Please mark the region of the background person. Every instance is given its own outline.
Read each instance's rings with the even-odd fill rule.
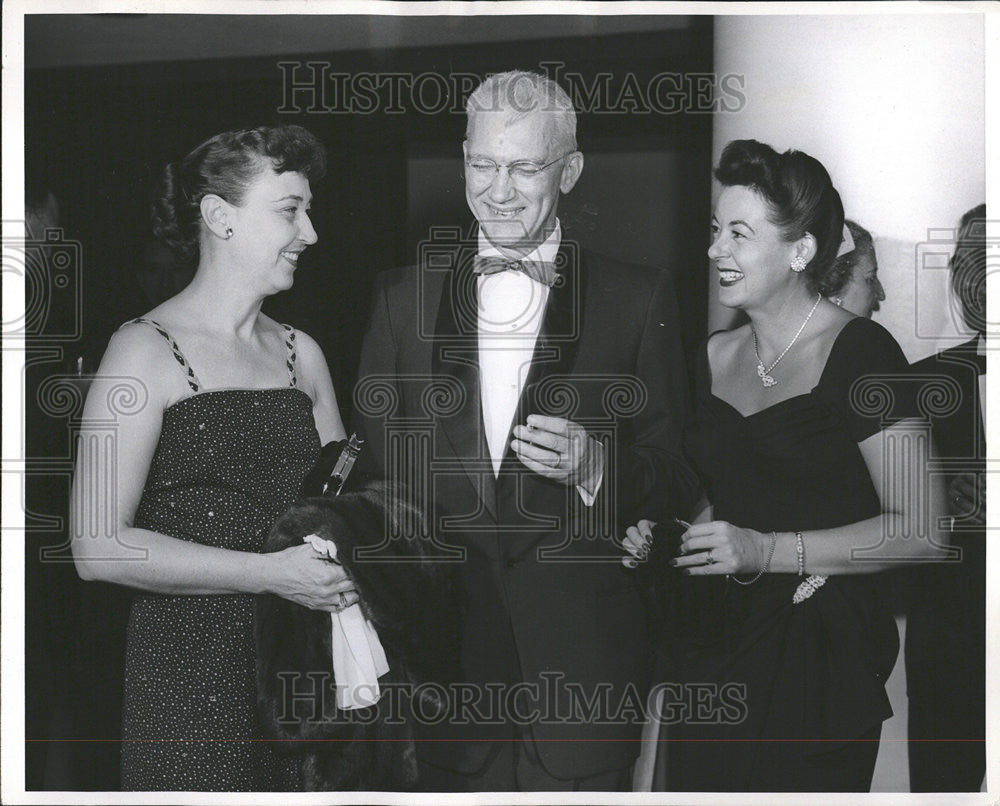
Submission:
[[[839,255],[831,268],[831,285],[835,288],[827,296],[831,301],[858,316],[868,318],[880,308],[880,303],[885,300],[885,291],[877,275],[878,267],[872,237],[868,230],[849,219],[844,221],[854,243],[854,249]]]
[[[940,457],[955,467],[947,487],[951,544],[962,549],[961,559],[921,567],[912,573],[905,651],[909,714],[908,721],[911,792],[979,792],[985,772],[985,722],[986,498],[984,402],[986,367],[986,209],[984,203],[966,212],[961,218],[955,250],[950,261],[951,285],[966,325],[976,334],[968,341],[916,362],[911,369],[933,384],[935,377],[949,379],[960,391],[940,414],[931,417],[934,438]]]

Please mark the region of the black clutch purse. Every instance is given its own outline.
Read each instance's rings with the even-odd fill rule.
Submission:
[[[656,523],[651,530],[652,541],[648,560],[651,566],[657,567],[669,574],[680,576],[679,570],[668,565],[668,561],[679,554],[683,535],[689,526],[686,522],[674,518],[668,521]]]
[[[322,447],[320,454],[314,466],[304,480],[301,491],[301,497],[334,496],[357,489],[358,484],[355,476],[354,483],[348,483],[353,467],[364,443],[353,432],[349,439],[333,441]]]
[[[652,540],[647,561],[639,566],[643,571],[649,596],[649,608],[653,628],[661,638],[680,639],[689,644],[700,646],[709,646],[723,639],[725,633],[728,587],[725,575],[691,576],[683,574],[681,569],[668,563],[680,553],[681,538],[690,525],[677,519],[657,523],[652,530]]]

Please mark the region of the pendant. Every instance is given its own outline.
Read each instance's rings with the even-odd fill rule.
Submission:
[[[767,374],[762,363],[758,363],[757,368],[757,373],[761,380],[764,387],[773,387],[777,382],[771,375]]]

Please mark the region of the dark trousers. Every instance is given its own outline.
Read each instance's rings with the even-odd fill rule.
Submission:
[[[509,740],[497,741],[483,769],[475,773],[466,775],[419,761],[419,787],[422,791],[435,792],[548,791],[632,791],[632,766],[577,779],[556,778],[547,772],[538,757],[533,740],[529,736],[520,735]]]
[[[774,741],[746,742],[746,749],[752,748],[752,769],[744,767],[737,778],[725,762],[725,743],[718,745],[710,741],[693,742],[665,742],[661,744],[653,778],[653,791],[786,792],[870,792],[882,727],[878,725],[859,737],[845,743],[833,750],[803,753],[794,742]],[[742,754],[744,761],[747,757],[745,748]]]
[[[969,697],[969,691],[954,688],[945,693],[920,697],[911,697],[908,717],[910,742],[908,748],[911,792],[979,792],[985,774],[984,705],[982,697]]]
[[[906,653],[910,782],[912,792],[979,792],[985,772],[985,665],[985,576],[980,565],[976,572],[963,575],[949,569],[930,569],[926,576],[937,582],[937,586],[916,589],[907,624]]]

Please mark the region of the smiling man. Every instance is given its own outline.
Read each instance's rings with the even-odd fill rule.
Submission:
[[[564,93],[553,93],[550,102],[553,107],[548,113],[531,107],[547,102],[528,93],[541,89],[526,74],[514,75],[508,82],[484,83],[470,99],[467,138],[463,146],[466,169],[466,198],[485,238],[502,253],[515,258],[522,257],[555,234],[557,222],[556,213],[560,193],[570,193],[583,171],[584,156],[576,147],[575,114]]]
[[[424,242],[420,264],[380,274],[355,397],[371,469],[427,491],[426,520],[443,557],[456,561],[461,668],[449,691],[453,713],[436,725],[417,725],[421,788],[442,791],[630,790],[630,768],[638,752],[650,649],[636,578],[620,569],[621,541],[630,519],[689,515],[697,481],[681,457],[680,438],[689,394],[670,275],[585,251],[566,237],[556,216],[559,201],[581,178],[585,159],[576,144],[576,114],[566,93],[546,77],[522,71],[492,75],[468,98],[468,132],[463,148],[467,202],[479,228],[470,244]]]

